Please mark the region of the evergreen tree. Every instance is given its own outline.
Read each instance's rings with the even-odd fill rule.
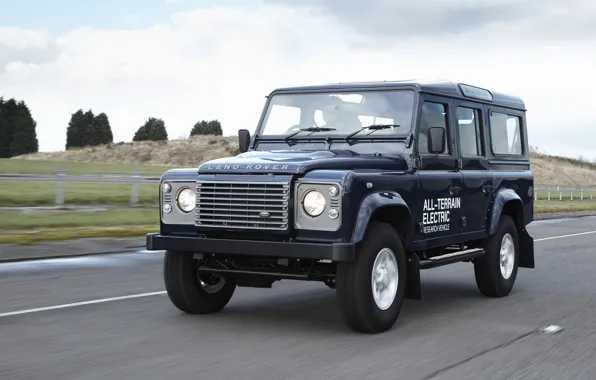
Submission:
[[[213,120],[209,121],[201,120],[194,125],[190,133],[190,136],[199,135],[223,135],[223,132],[221,124],[218,120]]]
[[[9,158],[9,148],[11,137],[11,131],[9,119],[8,117],[6,104],[3,98],[0,98],[0,158]]]
[[[113,136],[107,115],[104,113],[95,116],[91,110],[84,112],[80,109],[72,115],[67,130],[66,149],[78,147],[93,146],[107,144],[113,142]]]
[[[84,122],[84,114],[81,108],[79,110],[72,114],[67,128],[66,149],[81,147],[83,146],[83,142],[84,130],[83,126]]]
[[[9,156],[12,157],[25,154],[38,152],[39,146],[36,131],[36,123],[31,114],[29,109],[23,100],[16,104],[15,112],[17,114],[11,119],[12,129],[12,135],[9,147]]]
[[[104,144],[113,143],[113,135],[109,121],[109,120],[106,114],[102,112],[94,118],[94,127],[97,138],[98,143],[103,145]]]
[[[97,134],[94,127],[94,114],[90,108],[88,111],[83,114],[82,129],[82,146],[90,146],[97,145]]]
[[[150,117],[136,132],[133,138],[133,141],[163,141],[168,140],[168,136],[164,121],[153,117]]]
[[[36,123],[32,116],[28,107],[24,101],[17,102],[14,98],[7,101],[0,99],[0,158],[7,158],[30,153],[34,153],[38,151],[39,147],[36,131]]]

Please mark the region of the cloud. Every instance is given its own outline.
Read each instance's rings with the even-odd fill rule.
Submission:
[[[317,83],[414,78],[446,78],[522,95],[527,104],[532,144],[553,152],[590,152],[591,144],[586,137],[596,125],[596,116],[592,114],[591,105],[596,104],[594,65],[596,61],[596,38],[586,32],[581,39],[566,43],[560,35],[556,38],[537,37],[530,43],[514,37],[516,29],[530,27],[559,9],[548,1],[540,13],[524,0],[512,8],[503,8],[494,0],[481,6],[466,0],[459,11],[443,2],[426,2],[430,8],[446,9],[445,14],[474,14],[474,27],[433,26],[433,33],[417,25],[446,24],[449,18],[434,10],[399,7],[391,23],[391,3],[377,0],[361,7],[362,19],[357,23],[353,2],[343,3],[345,9],[330,8],[332,1],[323,2],[324,7],[305,3],[294,9],[280,2],[253,7],[216,7],[179,13],[161,23],[144,28],[114,29],[81,28],[60,36],[51,36],[41,31],[0,29],[0,85],[3,97],[16,97],[29,103],[37,123],[41,150],[63,150],[69,116],[79,108],[108,113],[116,141],[130,141],[137,128],[150,116],[163,118],[171,138],[187,136],[193,124],[200,119],[220,119],[226,134],[235,134],[240,127],[254,130],[267,94],[275,87]],[[398,34],[377,38],[382,20]],[[479,8],[485,9],[502,9],[482,24]],[[545,34],[574,29],[563,29],[564,17],[559,23],[543,30]],[[407,33],[406,21],[413,28],[422,33]],[[378,24],[368,17],[372,14],[380,20]],[[587,22],[590,16],[575,20]]]
[[[0,68],[11,62],[18,61],[29,63],[41,63],[50,61],[57,56],[58,50],[50,34],[42,30],[30,30],[15,28],[0,27]]]
[[[501,40],[524,39],[528,42],[538,40],[544,41],[592,38],[596,35],[596,3],[590,0],[572,0],[568,1],[554,0],[429,0],[421,2],[415,2],[407,0],[369,0],[366,4],[358,0],[263,0],[267,3],[314,7],[327,14],[335,16],[342,24],[349,26],[359,33],[384,42],[397,38],[408,38],[414,36],[453,36],[470,32],[487,31],[495,32]]]

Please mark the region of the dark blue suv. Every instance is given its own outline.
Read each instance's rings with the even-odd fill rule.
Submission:
[[[269,95],[253,136],[246,130],[239,130],[240,155],[208,161],[197,168],[165,171],[160,184],[160,231],[147,236],[147,250],[165,250],[164,280],[171,303],[184,312],[198,314],[218,312],[226,306],[238,286],[268,288],[281,279],[320,281],[336,291],[338,303],[347,325],[356,331],[374,333],[389,330],[398,318],[404,298],[420,299],[420,270],[460,262],[472,262],[479,292],[490,297],[506,297],[513,287],[519,267],[534,268],[533,239],[525,228],[533,219],[533,177],[530,166],[525,107],[522,99],[469,85],[447,82],[388,82],[352,83],[276,89]]]

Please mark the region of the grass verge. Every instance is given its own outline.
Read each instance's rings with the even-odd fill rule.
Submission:
[[[120,238],[129,237],[140,237],[147,233],[159,231],[159,215],[157,209],[132,209],[130,210],[83,211],[60,211],[20,212],[10,211],[0,212],[0,244],[32,244],[40,242],[67,240],[83,238],[108,237]]]
[[[542,214],[544,213],[567,212],[594,211],[596,211],[596,200],[587,200],[561,201],[557,200],[545,201],[537,200],[539,201],[535,201],[534,208],[534,212]]]
[[[8,233],[0,232],[0,244],[8,244],[31,245],[42,242],[61,241],[88,238],[105,238],[114,237],[112,238],[140,237],[151,232],[155,232],[159,230],[159,225],[150,225],[146,226],[136,226],[94,227],[78,228],[56,229],[40,229],[34,232],[14,231]]]

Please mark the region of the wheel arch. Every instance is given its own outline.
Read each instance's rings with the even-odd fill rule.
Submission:
[[[500,189],[495,196],[489,215],[488,233],[490,237],[495,234],[502,215],[507,215],[511,217],[516,226],[518,231],[519,246],[520,252],[519,263],[519,267],[530,268],[535,268],[534,255],[534,242],[532,238],[525,227],[526,225],[524,218],[523,205],[522,201],[518,194],[512,189]]]
[[[372,222],[383,222],[392,225],[396,230],[402,239],[405,249],[411,241],[413,233],[411,223],[411,213],[409,208],[405,201],[397,192],[389,191],[381,191],[371,193],[364,197],[357,212],[356,221],[352,232],[351,243],[359,243],[363,240],[367,230]]]
[[[495,233],[501,217],[504,214],[511,216],[516,225],[519,230],[524,228],[522,200],[517,193],[511,189],[502,189],[497,192],[494,198],[492,206],[489,215],[488,232],[491,236]]]

